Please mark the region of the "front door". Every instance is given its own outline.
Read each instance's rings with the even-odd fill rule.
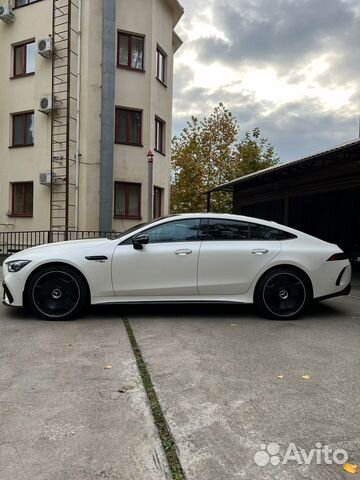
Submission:
[[[200,239],[198,239],[199,219],[174,219],[142,231],[141,234],[148,236],[149,242],[139,250],[134,249],[131,239],[119,244],[114,253],[112,263],[112,278],[115,295],[120,296],[151,296],[168,297],[197,295],[197,270],[200,245]]]

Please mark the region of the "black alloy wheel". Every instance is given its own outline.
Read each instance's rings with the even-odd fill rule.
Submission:
[[[29,283],[26,293],[27,302],[32,311],[46,319],[63,320],[73,318],[81,313],[84,309],[87,303],[86,286],[84,281],[80,275],[73,269],[62,266],[46,267],[35,273]]]
[[[309,293],[308,282],[304,275],[300,274],[295,270],[278,268],[269,272],[262,277],[257,286],[255,292],[255,305],[262,314],[270,318],[281,319],[289,319],[298,317],[307,305],[310,297]]]

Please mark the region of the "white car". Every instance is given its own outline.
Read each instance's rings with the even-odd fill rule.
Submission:
[[[106,304],[134,302],[216,302],[254,303],[260,313],[270,318],[289,319],[298,316],[311,301],[350,293],[351,267],[346,255],[339,247],[288,227],[271,222],[243,216],[210,213],[174,215],[132,229],[115,238],[70,241],[43,245],[21,251],[9,257],[4,264],[4,304],[28,307],[42,318],[60,320],[77,317],[89,304]]]

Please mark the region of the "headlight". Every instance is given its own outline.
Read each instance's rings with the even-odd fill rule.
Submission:
[[[32,261],[29,260],[16,260],[8,262],[6,264],[9,272],[18,272],[28,264]]]

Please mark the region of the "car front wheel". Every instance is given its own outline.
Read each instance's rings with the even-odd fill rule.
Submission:
[[[25,293],[27,306],[36,314],[45,319],[56,320],[66,320],[78,316],[85,308],[87,304],[87,292],[86,285],[82,277],[73,269],[62,266],[49,266],[37,271],[31,278]]]
[[[255,306],[261,314],[269,318],[284,320],[288,319],[297,318],[304,310],[308,304],[310,299],[310,291],[306,277],[296,270],[282,268],[278,268],[266,273],[260,280],[256,288],[254,298]]]

